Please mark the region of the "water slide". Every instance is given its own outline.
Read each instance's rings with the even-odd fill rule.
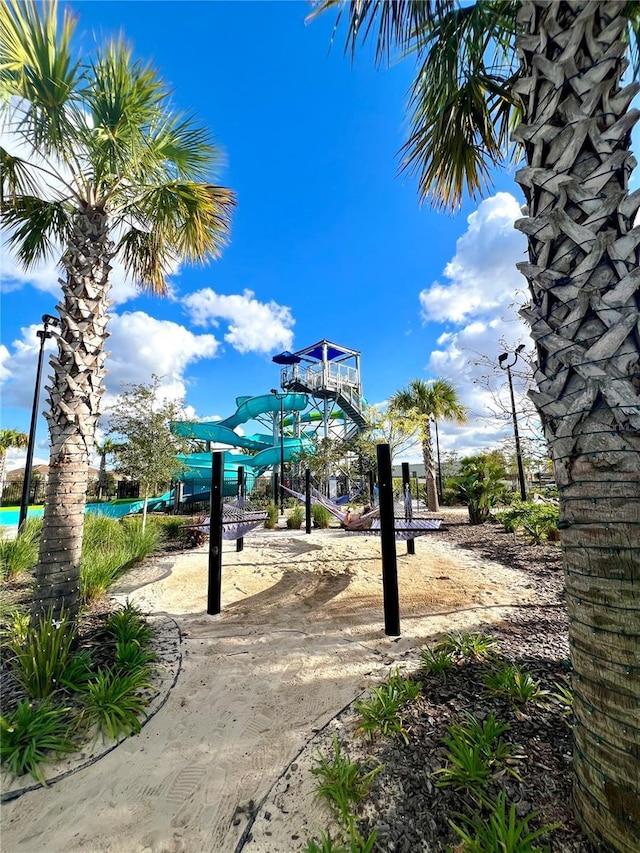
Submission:
[[[224,444],[237,448],[254,451],[251,455],[225,452],[224,467],[225,493],[234,494],[233,480],[237,477],[238,466],[244,466],[247,479],[247,491],[251,490],[257,477],[270,467],[276,468],[280,463],[281,452],[280,439],[275,440],[272,434],[239,435],[235,430],[239,425],[266,415],[272,415],[278,419],[281,403],[283,412],[300,412],[308,407],[308,396],[302,393],[290,393],[277,397],[272,394],[249,397],[236,397],[236,412],[225,420],[204,422],[181,421],[172,423],[171,428],[175,435]],[[211,470],[211,453],[179,454],[178,459],[186,467],[182,478],[187,480],[191,477],[208,480]],[[308,449],[310,445],[308,438],[295,438],[284,435],[282,448],[285,463],[289,461],[304,449]]]

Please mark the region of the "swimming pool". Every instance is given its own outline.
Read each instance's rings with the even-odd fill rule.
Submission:
[[[124,502],[122,501],[115,503],[91,503],[86,505],[85,511],[96,514],[107,515],[111,517],[118,518],[128,514],[138,512],[142,509],[143,501],[137,500]],[[11,507],[9,508],[0,508],[0,526],[18,526],[20,509]],[[28,509],[27,518],[37,518],[42,517],[44,510],[43,506],[30,506]]]

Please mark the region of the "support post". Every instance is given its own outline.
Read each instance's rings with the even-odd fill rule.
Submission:
[[[280,490],[279,486],[280,482],[279,474],[275,471],[273,477],[274,488],[274,492],[273,501],[277,508],[278,502],[278,497]]]
[[[375,494],[374,490],[375,484],[375,475],[373,471],[369,471],[369,489],[371,506],[375,506],[376,501],[375,500]]]
[[[392,472],[390,449],[389,444],[378,444],[377,451],[379,495],[381,538],[383,593],[384,606],[385,634],[391,636],[400,636],[399,604],[395,534]]]
[[[212,465],[210,503],[210,528],[209,547],[207,611],[208,615],[218,615],[221,610],[222,551],[222,526],[223,508],[222,504],[223,492],[224,452],[218,451],[212,453]]]
[[[312,524],[311,495],[310,473],[310,469],[305,469],[305,498],[306,520],[306,533],[311,534]]]
[[[245,488],[244,485],[244,466],[239,466],[237,470],[237,491],[238,503],[240,507],[244,507]],[[244,545],[244,541],[243,537],[239,537],[236,541],[236,552],[240,552],[243,551]]]
[[[404,513],[406,521],[412,520],[413,513],[412,512],[409,463],[404,462],[402,465],[402,475],[403,489]],[[411,555],[415,554],[415,539],[407,539],[407,554]]]

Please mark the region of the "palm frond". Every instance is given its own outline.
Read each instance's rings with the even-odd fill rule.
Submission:
[[[236,202],[233,193],[224,187],[188,182],[171,182],[162,186],[152,188],[122,212],[122,220],[136,221],[137,225],[128,225],[117,247],[125,266],[141,287],[159,294],[166,293],[166,277],[176,258],[201,263],[220,254],[229,237],[231,213]]]
[[[380,0],[356,0],[348,4],[336,0],[321,0],[312,15],[337,8],[336,29],[344,16],[347,20],[346,49],[353,54],[359,42],[375,38],[377,61],[396,53],[401,57],[414,56],[417,64],[417,74],[410,93],[410,129],[407,141],[401,150],[401,170],[417,175],[421,199],[446,208],[458,207],[466,190],[475,199],[491,184],[491,167],[511,157],[515,148],[508,142],[518,113],[511,91],[518,66],[514,49],[518,0],[485,0],[471,4],[450,0],[384,2]]]
[[[85,103],[90,112],[91,120],[85,141],[94,172],[94,179],[98,185],[102,182],[110,183],[125,171],[139,174],[143,171],[142,162],[148,158],[148,148],[145,138],[149,127],[164,110],[168,93],[154,69],[133,59],[131,48],[121,41],[115,41],[107,44],[90,65],[89,82],[84,93]]]
[[[171,181],[163,185],[152,187],[137,200],[135,207],[128,212],[143,224],[155,223],[154,228],[176,255],[190,261],[201,261],[207,257],[215,257],[219,255],[229,236],[231,212],[235,204],[235,198],[231,191],[222,187],[191,182]]]
[[[511,89],[516,77],[512,36],[515,31],[515,4],[509,0],[453,9],[434,25],[419,47],[423,56],[419,73],[413,86],[410,100],[411,116],[411,132],[402,150],[401,169],[417,175],[421,199],[429,199],[434,205],[453,209],[461,203],[465,190],[475,199],[491,184],[491,167],[505,160],[510,154],[509,138],[516,109]]]
[[[141,289],[161,296],[167,293],[167,277],[175,259],[167,252],[165,243],[160,235],[154,231],[144,231],[138,228],[129,227],[117,245],[116,254],[120,256],[127,271]]]
[[[637,0],[627,0],[623,9],[622,14],[629,19],[629,25],[627,29],[627,36],[629,43],[629,51],[633,72],[636,78],[640,73],[640,2]]]
[[[51,0],[40,7],[32,0],[6,0],[0,7],[0,96],[5,102],[14,96],[27,104],[21,122],[21,130],[31,141],[35,148],[45,155],[64,146],[72,132],[66,108],[74,95],[79,79],[79,63],[72,60],[71,43],[75,22],[67,9],[59,25],[57,0]]]
[[[307,18],[311,19],[333,7],[338,9],[334,34],[338,28],[345,13],[347,18],[347,33],[345,49],[353,58],[359,41],[365,42],[374,36],[376,44],[375,53],[377,63],[390,58],[396,50],[403,54],[410,51],[417,38],[430,29],[434,22],[453,8],[455,0],[395,0],[391,3],[386,0],[352,0],[346,4],[343,0],[320,0],[312,13]]]
[[[10,233],[8,242],[25,269],[29,269],[60,250],[60,245],[65,245],[69,237],[71,228],[69,213],[61,202],[49,202],[34,196],[23,195],[15,197],[2,211],[2,222]]]
[[[212,170],[216,170],[222,160],[221,152],[211,140],[209,132],[204,128],[196,124],[192,117],[174,114],[170,116],[160,116],[157,123],[149,129],[148,145],[153,148],[160,161],[173,169],[175,178],[202,181],[211,177]]]
[[[33,176],[29,163],[21,158],[11,154],[5,149],[0,146],[0,173],[2,178],[0,192],[0,208],[4,208],[5,202],[9,203],[10,199],[22,195],[37,195],[37,183]]]

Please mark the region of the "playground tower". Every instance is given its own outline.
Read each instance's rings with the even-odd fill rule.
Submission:
[[[311,401],[312,409],[321,413],[321,427],[324,439],[330,437],[331,431],[335,433],[336,415],[333,406],[334,402],[343,414],[344,426],[340,425],[342,437],[351,438],[364,428],[366,421],[363,412],[363,402],[360,372],[360,352],[344,347],[324,339],[314,344],[289,355],[286,361],[275,357],[274,361],[288,365],[281,370],[281,388],[288,392],[306,393]]]

